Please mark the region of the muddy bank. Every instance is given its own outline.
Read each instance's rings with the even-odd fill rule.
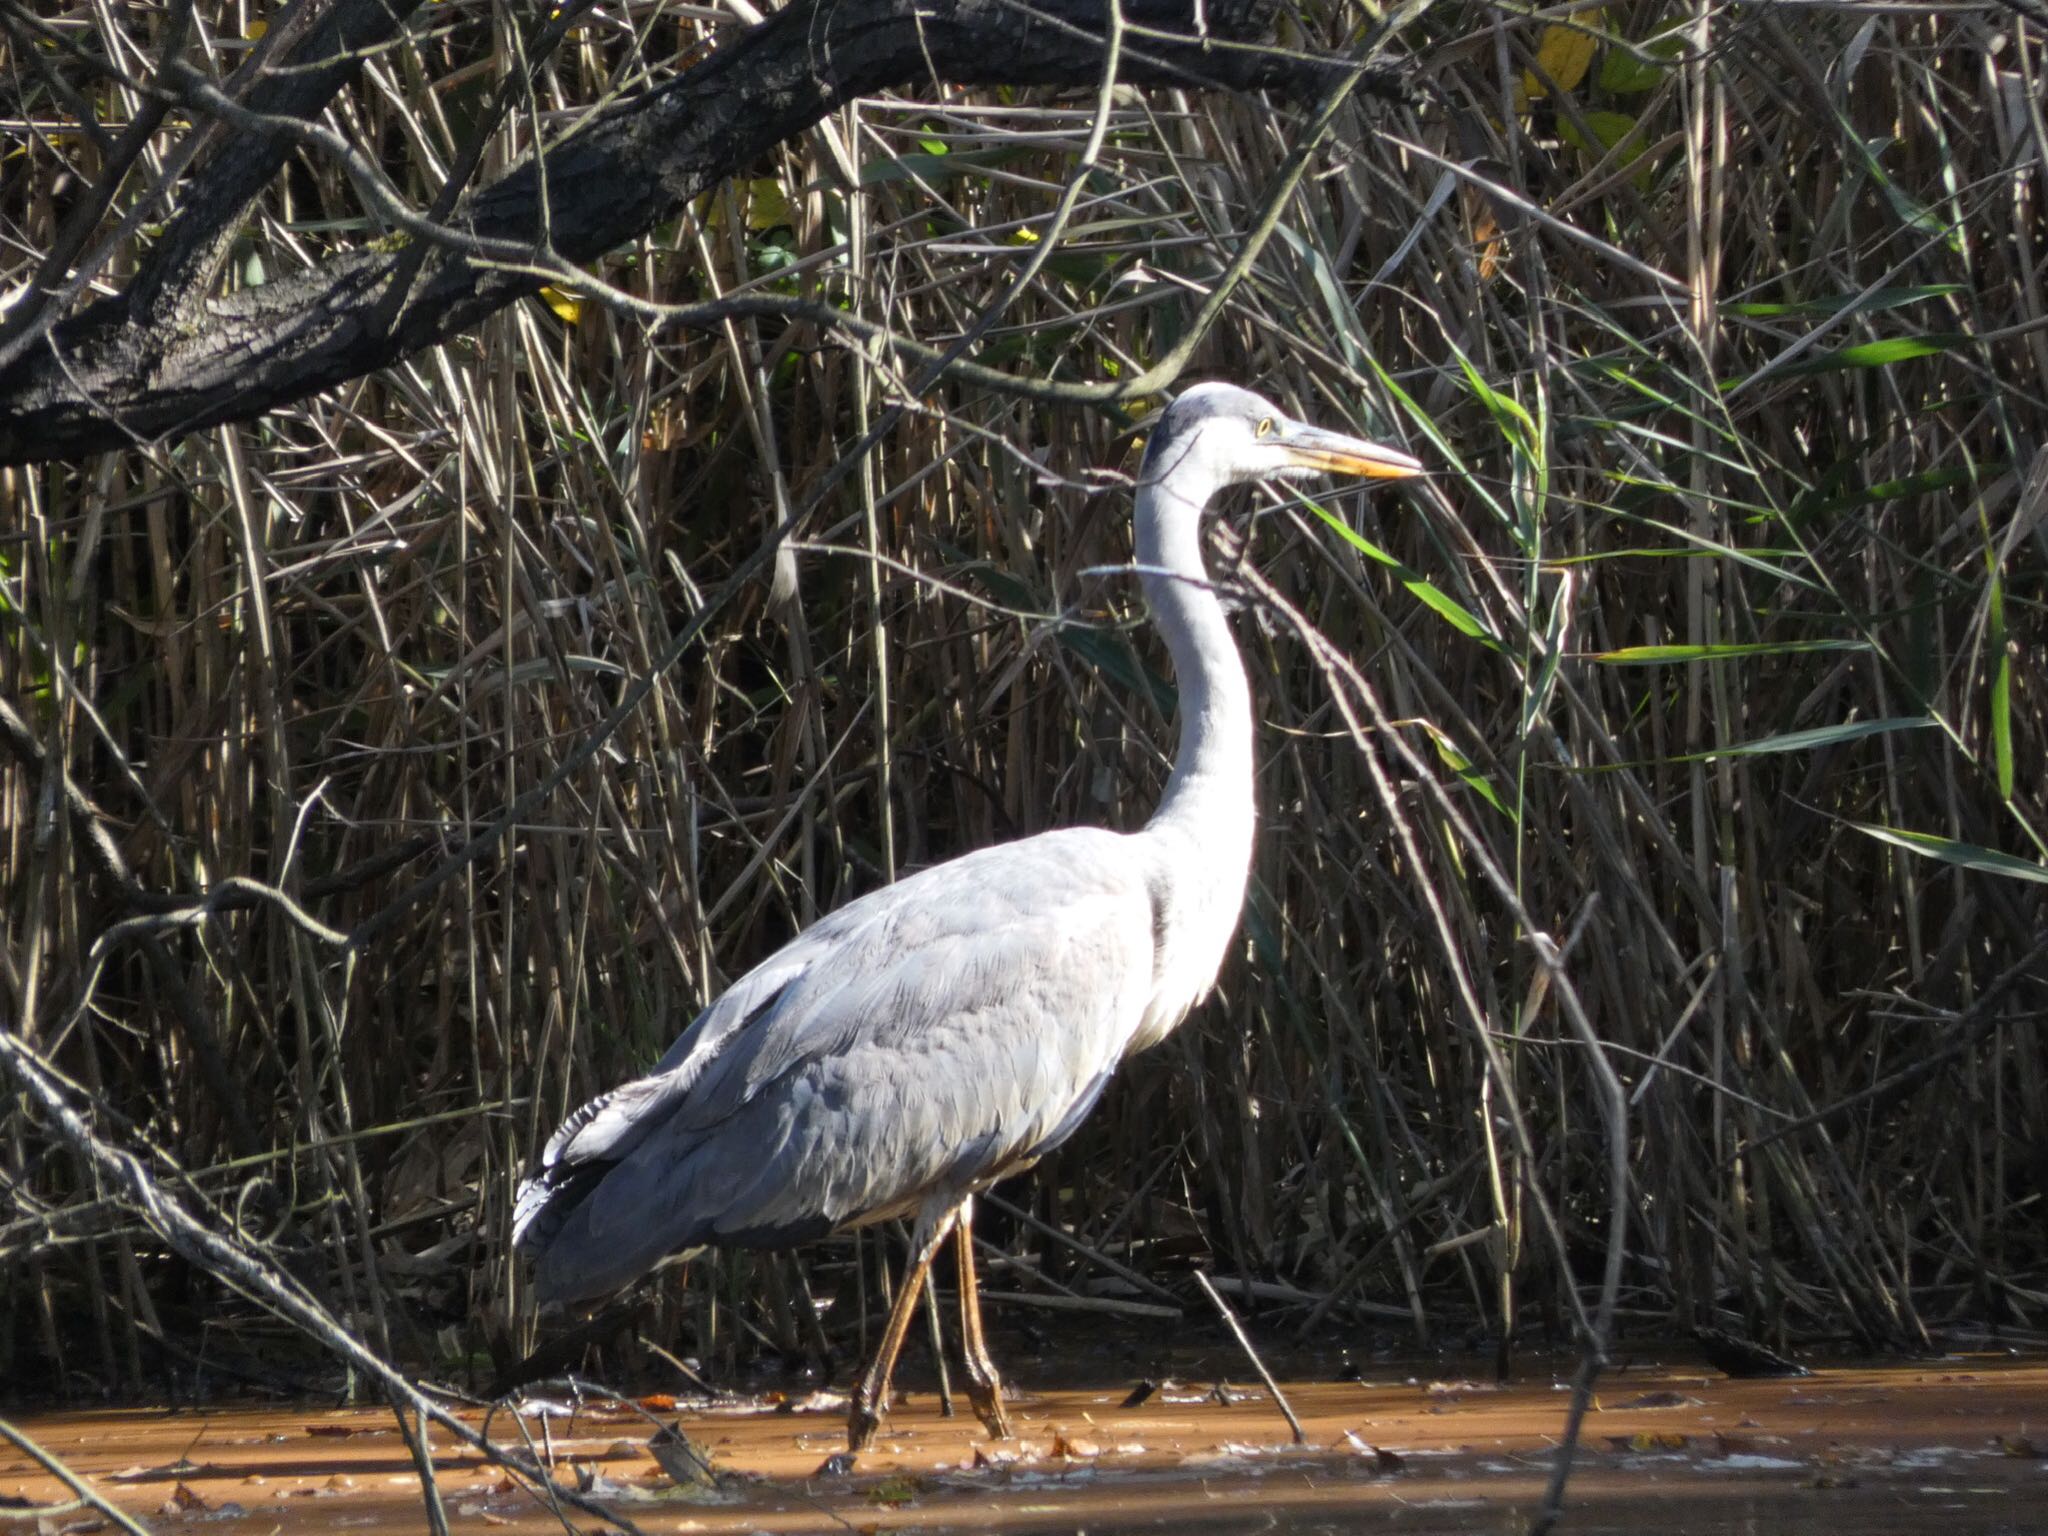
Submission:
[[[1128,1388],[1038,1393],[1019,1400],[1017,1440],[992,1445],[970,1417],[942,1418],[932,1394],[909,1394],[851,1477],[819,1471],[844,1440],[838,1400],[753,1398],[707,1409],[659,1400],[550,1408],[493,1424],[502,1440],[526,1432],[559,1468],[648,1532],[999,1529],[1355,1531],[1362,1523],[1399,1532],[1514,1531],[1540,1496],[1566,1403],[1561,1376],[1496,1389],[1482,1380],[1379,1371],[1358,1382],[1282,1384],[1308,1435],[1298,1448],[1262,1388],[1230,1382],[1226,1402],[1210,1382],[1165,1382],[1134,1405]],[[1708,1368],[1639,1366],[1603,1380],[1572,1495],[1572,1531],[1940,1533],[1944,1536],[2048,1534],[2048,1362],[1962,1356],[1935,1364],[1821,1370],[1810,1377],[1736,1383]],[[383,1410],[270,1407],[58,1414],[16,1422],[111,1500],[156,1528],[287,1533],[417,1531],[425,1526],[418,1479],[393,1417]],[[561,1531],[555,1515],[496,1468],[435,1438],[435,1471],[453,1530]],[[0,1527],[84,1533],[106,1524],[89,1510],[35,1515],[66,1493],[11,1446],[0,1451]],[[676,1421],[711,1458],[711,1480],[680,1487],[649,1447],[651,1421]],[[596,1529],[593,1516],[569,1512],[575,1530]]]

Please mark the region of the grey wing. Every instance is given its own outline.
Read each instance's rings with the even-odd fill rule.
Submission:
[[[542,1153],[540,1168],[520,1185],[515,1200],[511,1240],[517,1248],[538,1254],[551,1247],[561,1227],[599,1180],[640,1144],[666,1111],[681,1102],[725,1039],[750,1023],[771,1017],[783,991],[803,975],[818,953],[814,928],[746,975],[699,1014],[647,1075],[593,1098],[570,1114],[550,1137]]]
[[[567,1301],[611,1292],[672,1252],[709,1243],[776,1247],[913,1207],[934,1193],[963,1193],[1053,1146],[1077,1125],[1112,1073],[1154,992],[1154,910],[1146,877],[1116,834],[1077,829],[983,851],[917,875],[835,912],[745,977],[694,1022],[653,1073],[579,1109],[548,1144],[540,1172],[521,1189],[514,1238],[537,1257],[542,1296]]]

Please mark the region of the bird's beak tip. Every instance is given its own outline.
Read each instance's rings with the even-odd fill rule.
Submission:
[[[1403,479],[1422,475],[1425,471],[1420,461],[1400,451],[1375,445],[1375,452],[1369,456],[1360,456],[1356,461],[1353,472],[1372,479]]]
[[[1406,453],[1383,445],[1348,438],[1340,444],[1305,445],[1296,450],[1301,462],[1308,467],[1329,473],[1379,480],[1405,479],[1425,474],[1423,463]]]

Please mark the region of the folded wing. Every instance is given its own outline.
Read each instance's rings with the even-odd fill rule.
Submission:
[[[775,1248],[914,1208],[934,1192],[965,1193],[1027,1163],[1075,1129],[1121,1058],[1154,993],[1155,922],[1148,877],[1128,838],[1091,828],[1051,833],[965,856],[874,893],[823,919],[734,985],[695,1020],[650,1073],[584,1105],[561,1126],[516,1200],[514,1241],[533,1255],[544,1302],[607,1295],[673,1252],[710,1244]]]

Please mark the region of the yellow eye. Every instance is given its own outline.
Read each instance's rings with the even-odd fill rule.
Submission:
[[[1256,424],[1255,434],[1257,438],[1263,439],[1271,436],[1276,429],[1274,420],[1270,418],[1263,418]]]

